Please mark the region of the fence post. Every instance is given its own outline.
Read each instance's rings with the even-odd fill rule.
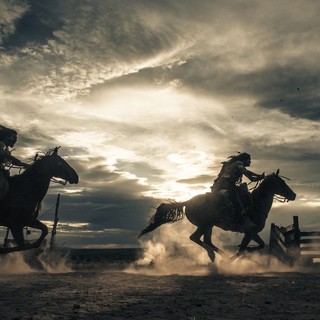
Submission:
[[[293,216],[293,232],[294,230],[293,237],[293,243],[292,241],[293,246],[292,251],[293,261],[295,261],[299,260],[301,256],[300,244],[301,232],[300,234],[299,221],[298,216]]]
[[[273,223],[271,223],[270,231],[269,242],[269,252],[270,254],[273,250],[274,246],[274,232],[275,224]]]
[[[300,236],[301,238],[300,232],[298,216],[293,216],[294,233],[294,241],[296,245],[296,246],[300,248]]]
[[[55,212],[54,225],[53,223],[52,233],[50,241],[50,249],[54,249],[54,240],[56,233],[56,231],[59,219],[58,214],[59,207],[60,201],[60,192],[57,197]]]

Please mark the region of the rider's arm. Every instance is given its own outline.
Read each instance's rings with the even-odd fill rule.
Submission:
[[[8,152],[5,150],[1,150],[0,148],[0,159],[7,159],[11,161],[13,165],[19,166],[23,166],[23,167],[27,166],[27,164],[21,161],[13,156]]]
[[[244,166],[243,169],[243,173],[250,181],[254,182],[264,179],[265,176],[264,173],[260,175],[261,174],[257,174],[249,170],[247,170]]]

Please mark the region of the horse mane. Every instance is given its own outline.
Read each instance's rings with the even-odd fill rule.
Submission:
[[[249,191],[253,194],[254,194],[260,189],[262,189],[259,187],[263,187],[269,179],[277,175],[274,172],[270,174],[267,174],[263,180],[256,181],[255,185],[253,187],[249,188]],[[250,181],[249,185],[251,183]]]
[[[266,175],[264,179],[256,182],[257,183],[253,186],[255,187],[250,188],[251,193],[254,194],[259,190],[262,190],[265,186],[266,184],[271,178],[278,177],[282,179],[291,180],[290,178],[283,176],[279,174],[279,171],[278,171]]]
[[[47,151],[41,152],[37,152],[35,156],[31,165],[35,164],[35,163],[44,158],[51,156],[56,152],[56,148],[51,148],[53,149],[48,149]],[[58,148],[60,148],[59,146]]]
[[[9,177],[8,179],[13,180],[17,178],[18,177],[24,176],[34,168],[37,163],[43,159],[44,159],[54,154],[55,150],[55,148],[51,149],[47,149],[49,150],[41,152],[37,152],[28,167],[20,174],[14,175]]]

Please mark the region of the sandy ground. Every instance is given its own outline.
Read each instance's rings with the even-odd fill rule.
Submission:
[[[29,271],[22,273],[14,272],[0,275],[0,319],[183,319],[309,319],[320,319],[320,272],[297,272],[263,273],[247,275],[223,275],[213,271],[211,274],[195,276],[189,275],[147,275],[140,272],[135,273],[102,268],[89,270],[90,268],[69,272],[52,273],[41,271]]]

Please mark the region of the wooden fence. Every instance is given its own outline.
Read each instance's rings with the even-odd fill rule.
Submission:
[[[279,227],[272,223],[271,225],[269,245],[269,253],[277,257],[281,261],[291,266],[296,265],[318,265],[320,261],[320,232],[315,231],[305,232],[300,230],[298,216],[294,216],[292,224],[286,227]]]

